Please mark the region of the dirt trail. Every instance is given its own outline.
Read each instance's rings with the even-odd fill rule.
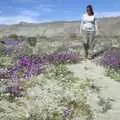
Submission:
[[[105,75],[105,69],[102,67],[95,64],[88,60],[83,62],[82,63],[69,66],[69,68],[74,74],[76,76],[84,80],[87,79],[89,79],[92,83],[94,86],[94,90],[95,88],[98,89],[99,87],[99,93],[98,91],[96,92],[92,90],[88,90],[87,95],[88,93],[88,105],[89,103],[93,111],[95,116],[95,120],[120,120],[120,87],[120,83],[115,81],[110,78],[106,76]]]

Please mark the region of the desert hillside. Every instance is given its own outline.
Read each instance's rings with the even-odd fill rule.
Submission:
[[[59,22],[44,23],[38,24],[26,23],[22,22],[18,24],[14,25],[7,26],[5,25],[0,25],[0,33],[1,35],[14,33],[15,35],[15,33],[19,35],[33,36],[40,35],[43,33],[46,35],[44,36],[56,36],[65,35],[73,33],[79,34],[80,21],[73,21],[69,22],[63,21],[57,21]],[[120,17],[113,17],[109,18],[102,18],[98,19],[98,21],[100,28],[101,34],[104,35],[102,34],[109,36],[116,36],[120,35]]]

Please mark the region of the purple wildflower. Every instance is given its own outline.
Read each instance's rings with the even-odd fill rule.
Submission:
[[[19,60],[19,64],[20,64],[25,67],[29,67],[31,63],[31,61],[29,57],[25,56],[23,57]]]
[[[23,90],[24,89],[17,85],[15,86],[11,86],[6,89],[6,92],[11,93],[9,94],[17,97],[21,96],[21,93]]]
[[[66,118],[71,115],[72,111],[72,109],[67,109],[63,111],[63,117]]]
[[[49,55],[49,61],[54,64],[58,63],[59,64],[63,63],[76,62],[79,60],[79,55],[75,53],[69,52],[61,52],[59,53],[54,53]]]
[[[79,59],[79,58],[78,54],[70,52],[58,52],[60,53],[56,53],[41,55],[40,57],[36,56],[32,57],[24,56],[20,58],[16,64],[12,69],[12,76],[14,79],[23,78],[31,78],[32,76],[40,74],[42,72],[43,72],[48,64],[61,64],[73,62],[77,62]]]
[[[119,68],[120,68],[120,49],[115,49],[115,48],[111,50],[106,52],[102,58],[102,60],[101,61],[104,66],[107,66],[111,68],[116,68],[114,69]]]

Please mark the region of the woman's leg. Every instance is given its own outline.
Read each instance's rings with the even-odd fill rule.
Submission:
[[[84,57],[87,58],[88,58],[88,54],[89,46],[89,33],[86,31],[84,31],[82,32],[83,36],[83,40],[82,43],[83,41],[84,53]]]
[[[91,41],[91,48],[90,46],[91,50],[94,50],[96,42],[95,36],[95,32],[92,32],[90,37]]]
[[[88,52],[89,56],[89,57],[93,57],[92,56],[94,52],[95,44],[96,43],[95,36],[95,32],[93,31],[94,32],[90,32],[89,37],[89,54]]]

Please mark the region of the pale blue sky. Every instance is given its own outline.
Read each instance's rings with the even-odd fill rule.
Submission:
[[[42,22],[51,21],[70,20],[79,20],[81,15],[82,15],[85,10],[86,5],[90,3],[94,6],[95,11],[98,17],[99,16],[119,16],[120,14],[120,0],[1,0],[0,5],[1,5],[0,10],[0,24],[8,24],[19,23],[20,21],[31,22]]]

